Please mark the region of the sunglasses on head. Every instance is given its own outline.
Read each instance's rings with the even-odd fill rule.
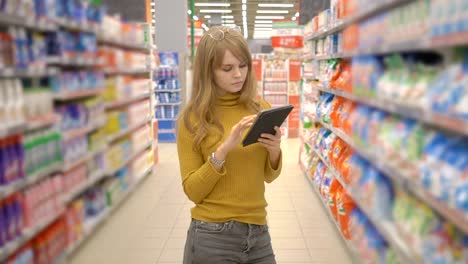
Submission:
[[[212,39],[219,41],[224,39],[225,37],[225,33],[241,33],[241,30],[239,26],[234,26],[236,27],[225,27],[221,29],[219,29],[213,32],[208,34]]]

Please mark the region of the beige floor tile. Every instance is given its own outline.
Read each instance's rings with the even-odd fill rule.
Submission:
[[[276,259],[279,262],[293,262],[291,263],[298,262],[303,262],[310,263],[311,259],[310,255],[308,250],[300,249],[280,249],[275,251]]]
[[[303,237],[302,230],[298,227],[291,227],[287,228],[270,228],[270,233],[272,238],[299,238]]]
[[[170,237],[173,238],[186,238],[187,236],[188,228],[174,228],[171,232],[171,233]]]
[[[170,235],[172,230],[168,228],[141,228],[139,232],[139,235],[146,238],[168,238]]]
[[[304,238],[275,238],[273,239],[272,240],[272,245],[275,250],[280,249],[307,249],[307,246],[305,241]]]
[[[173,262],[182,263],[183,259],[183,249],[166,249],[164,250],[163,250],[160,257],[158,261],[163,262]]]
[[[165,246],[166,249],[183,249],[185,246],[186,238],[170,238],[167,242]]]

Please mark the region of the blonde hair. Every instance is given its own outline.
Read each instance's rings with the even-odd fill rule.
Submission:
[[[198,47],[193,66],[192,92],[190,100],[182,112],[179,118],[183,118],[184,124],[194,138],[194,149],[199,149],[201,143],[207,135],[213,125],[220,133],[220,137],[224,134],[224,130],[220,122],[214,112],[217,94],[216,92],[217,88],[214,77],[214,70],[221,67],[226,50],[229,50],[235,57],[241,61],[245,61],[248,67],[246,79],[240,93],[239,103],[244,105],[250,110],[256,113],[260,110],[260,104],[256,101],[257,87],[255,76],[252,67],[252,59],[247,42],[241,34],[241,33],[227,27],[218,26],[210,28],[201,39]],[[224,38],[220,40],[215,39],[209,35],[215,33],[221,29],[224,33]]]

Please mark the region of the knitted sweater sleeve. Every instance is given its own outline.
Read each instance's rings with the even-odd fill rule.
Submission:
[[[200,150],[193,150],[194,143],[192,135],[185,126],[183,120],[179,118],[177,133],[177,146],[182,182],[184,191],[188,198],[196,204],[201,204],[211,191],[212,191],[219,179],[227,174],[226,170],[223,166],[222,172],[218,172],[207,158],[203,156]]]

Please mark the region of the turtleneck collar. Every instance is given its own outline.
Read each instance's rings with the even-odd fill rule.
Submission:
[[[240,97],[240,93],[227,93],[225,94],[217,97],[217,99],[216,104],[220,106],[234,106],[238,104],[238,101]]]

